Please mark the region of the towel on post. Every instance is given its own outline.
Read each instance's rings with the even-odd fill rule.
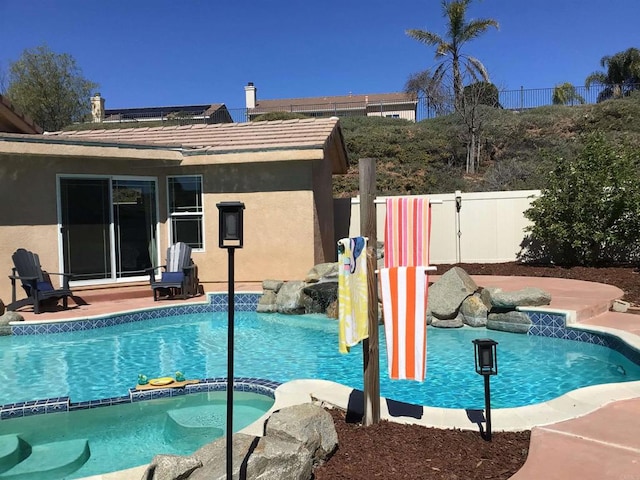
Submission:
[[[384,266],[387,268],[403,266],[429,266],[430,220],[430,204],[428,198],[402,197],[387,198],[386,207],[384,257]]]
[[[368,286],[367,281],[366,238],[362,237],[340,239],[338,243],[338,256],[339,270],[338,281],[339,309],[338,313],[339,325],[339,353],[347,353],[350,347],[354,346],[363,339],[368,337]]]
[[[384,325],[388,359],[389,375],[390,379],[406,379],[423,381],[426,373],[426,311],[428,290],[427,289],[428,281],[426,267],[402,267],[384,268],[380,270],[380,277],[384,318]]]

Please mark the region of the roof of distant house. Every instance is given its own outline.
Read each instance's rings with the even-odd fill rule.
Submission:
[[[152,107],[125,108],[117,109],[105,109],[105,120],[117,120],[122,118],[153,117],[165,116],[171,114],[183,113],[193,115],[200,115],[209,116],[222,110],[227,110],[225,103],[216,103],[214,104],[192,105],[164,106]]]
[[[43,129],[35,123],[32,119],[18,111],[8,99],[4,96],[0,94],[0,131],[10,133],[39,134],[43,132]]]
[[[417,104],[416,100],[406,93],[384,93],[380,94],[353,94],[338,96],[311,97],[269,100],[256,99],[256,108],[251,110],[258,110],[263,109],[271,111],[281,107],[288,110],[292,107],[307,107],[310,109],[325,105],[333,105],[345,107],[354,106],[360,107],[371,104]]]

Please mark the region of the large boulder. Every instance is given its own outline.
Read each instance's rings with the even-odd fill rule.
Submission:
[[[202,462],[196,458],[162,454],[154,457],[143,474],[142,480],[171,480],[184,479],[188,478],[191,473],[198,468],[202,467]]]
[[[464,300],[461,305],[460,312],[463,322],[468,325],[474,327],[485,327],[487,322],[487,318],[489,310],[488,306],[484,303],[481,297],[477,292]]]
[[[256,309],[257,313],[274,313],[278,311],[277,302],[277,295],[276,291],[270,290],[265,290],[260,298],[259,298]]]
[[[337,282],[339,269],[337,261],[330,263],[323,263],[315,265],[307,274],[304,280],[307,283],[314,283],[323,281],[328,280],[333,280]]]
[[[549,305],[551,301],[551,295],[547,292],[539,288],[531,287],[527,287],[522,289],[513,291],[504,291],[500,289],[489,289],[488,294],[492,308],[499,310],[509,309],[512,310],[520,306],[536,306]]]
[[[186,478],[190,480],[222,480],[226,478],[226,438],[222,437],[216,441],[206,444],[191,455],[190,457],[201,463],[203,466],[195,470],[187,477],[179,477],[174,480]],[[253,436],[240,433],[234,433],[232,441],[232,452],[233,478],[240,478],[240,470],[252,448],[258,441],[258,437]],[[142,480],[156,480],[154,477]]]
[[[330,305],[338,299],[338,279],[335,280],[324,280],[320,282],[310,284],[303,288],[303,292],[311,299],[310,305],[305,308],[305,313],[325,313]]]
[[[532,323],[528,315],[522,312],[514,311],[503,313],[489,313],[487,321],[486,329],[517,333],[527,334]]]
[[[305,314],[305,296],[303,292],[303,289],[306,284],[301,281],[291,281],[283,284],[277,294],[276,303],[278,312],[288,314]]]
[[[476,291],[478,287],[471,277],[461,267],[453,267],[443,275],[429,287],[428,294],[428,315],[441,320],[455,319],[458,313],[460,306],[465,299]]]
[[[332,417],[326,410],[319,406],[308,403],[284,408],[272,414],[266,425],[265,433],[266,437],[278,438],[288,441],[301,442],[311,453],[315,464],[325,460],[336,449],[338,442],[338,437]]]

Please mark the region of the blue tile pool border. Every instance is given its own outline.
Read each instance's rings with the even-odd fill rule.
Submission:
[[[20,402],[0,406],[0,421],[36,415],[53,413],[68,412],[146,401],[161,398],[169,398],[199,393],[219,391],[227,391],[227,381],[225,377],[217,378],[201,379],[197,384],[190,384],[180,388],[161,388],[150,390],[138,390],[130,387],[128,395],[103,399],[72,403],[68,397],[59,397],[34,401]],[[275,399],[275,390],[282,383],[264,379],[237,377],[234,381],[233,390],[254,393]]]
[[[174,305],[167,307],[159,307],[127,312],[116,313],[87,318],[62,321],[37,323],[33,321],[16,323],[11,325],[11,335],[35,335],[65,333],[101,328],[176,315],[213,312],[226,312],[229,304],[228,293],[213,293],[208,295],[208,301],[200,303],[189,303],[182,305]],[[255,311],[261,293],[235,293],[234,298],[235,311]]]
[[[528,315],[532,323],[528,332],[529,335],[541,336],[571,340],[604,346],[618,352],[634,363],[640,365],[640,351],[616,336],[605,332],[595,332],[571,327],[566,325],[567,314],[563,313],[520,310]]]

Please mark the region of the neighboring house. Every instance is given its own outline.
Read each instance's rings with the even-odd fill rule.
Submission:
[[[352,116],[370,116],[399,118],[412,121],[416,121],[418,101],[405,93],[394,93],[376,94],[315,97],[269,100],[262,100],[257,98],[257,89],[251,81],[245,87],[246,106],[248,119],[252,120],[265,113],[274,112],[287,112],[304,114],[311,117]]]
[[[91,99],[92,121],[96,123],[152,122],[170,122],[174,124],[187,123],[231,123],[233,120],[225,104],[213,104],[131,108],[117,109],[105,109],[105,99],[97,92]]]
[[[31,134],[41,134],[44,130],[34,123],[30,118],[16,110],[10,101],[4,96],[0,94],[0,132]]]
[[[167,246],[179,240],[191,244],[201,283],[227,282],[227,252],[218,247],[218,211],[216,204],[227,200],[244,202],[244,248],[235,255],[235,281],[261,281],[268,278],[287,280],[303,279],[313,264],[336,261],[332,188],[332,174],[347,173],[348,161],[338,118],[266,122],[59,132],[43,135],[0,133],[0,264],[7,276],[11,271],[11,254],[20,247],[37,252],[45,270],[74,273],[73,287],[148,281],[143,269],[163,263]],[[0,299],[10,302],[10,281],[0,281]]]

